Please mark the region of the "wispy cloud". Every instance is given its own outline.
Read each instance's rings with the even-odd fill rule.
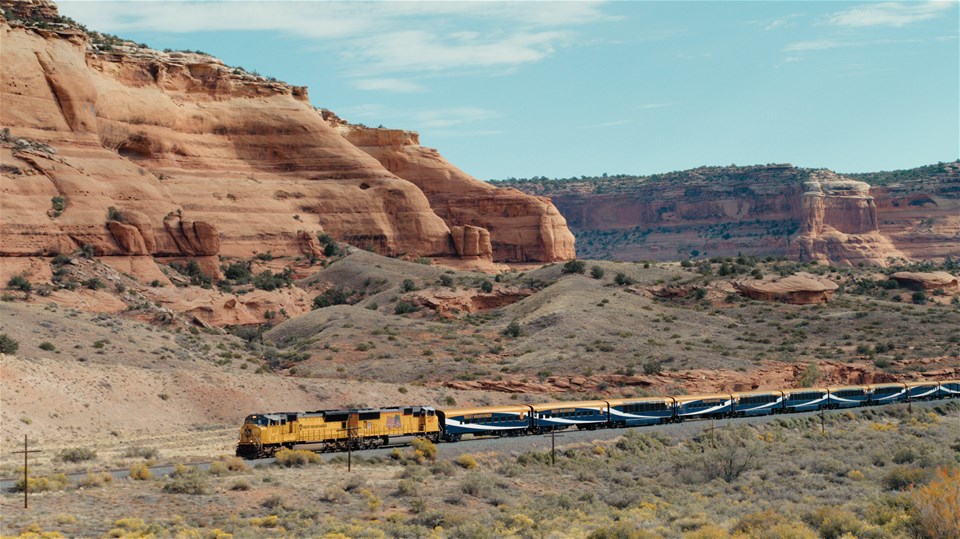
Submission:
[[[616,120],[594,124],[590,124],[583,127],[588,128],[598,128],[611,127],[615,126],[628,124],[634,121],[630,119],[622,119],[620,120]]]
[[[412,115],[417,125],[426,128],[445,128],[482,121],[498,117],[500,114],[495,111],[476,107],[457,107],[453,108],[448,108],[414,111]]]
[[[359,79],[354,81],[353,86],[361,90],[376,91],[386,91],[402,93],[421,92],[427,90],[424,86],[415,82],[407,80],[395,78],[374,78],[370,79]]]
[[[827,23],[834,25],[848,27],[891,26],[899,27],[918,22],[932,19],[942,16],[948,11],[956,7],[957,3],[949,1],[931,1],[927,2],[891,2],[861,5],[850,9],[833,13],[827,17]]]
[[[574,41],[577,26],[617,18],[604,13],[604,2],[353,2],[183,2],[90,2],[62,0],[61,10],[95,29],[116,33],[147,31],[173,33],[229,31],[264,31],[292,34],[312,40],[312,45],[340,55],[348,76],[357,78],[353,85],[360,89],[396,92],[420,91],[422,87],[402,77],[381,77],[386,73],[429,73],[434,75],[454,71],[473,70],[493,74],[543,60]]]
[[[511,67],[541,60],[550,55],[564,42],[567,33],[555,31],[485,35],[469,32],[461,32],[443,35],[424,30],[409,30],[383,34],[358,41],[348,56],[357,67],[356,73],[411,72],[437,72],[477,68],[494,68]]]
[[[849,47],[858,47],[884,45],[890,45],[922,42],[924,40],[918,39],[884,39],[872,40],[850,41],[841,41],[826,39],[821,40],[816,40],[797,42],[787,45],[783,50],[786,52],[804,52]]]
[[[823,39],[819,40],[814,40],[791,43],[784,48],[784,51],[789,52],[802,52],[818,50],[824,50],[850,46],[850,43],[827,39]]]

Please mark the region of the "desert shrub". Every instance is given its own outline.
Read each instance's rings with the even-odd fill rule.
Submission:
[[[275,274],[268,269],[256,275],[253,281],[255,287],[266,291],[270,291],[285,287],[290,285],[292,281],[289,269],[281,273]]]
[[[421,484],[413,480],[409,479],[404,479],[399,481],[397,487],[397,494],[400,496],[412,496],[416,495],[419,491]]]
[[[245,479],[239,479],[229,486],[229,490],[240,491],[248,491],[252,488],[250,483]]]
[[[424,458],[432,461],[436,459],[438,452],[437,446],[432,442],[424,438],[415,438],[411,445],[416,455],[418,452]]]
[[[43,341],[39,346],[40,349],[47,351],[53,351],[56,349],[55,345],[48,341]]]
[[[245,473],[250,471],[250,469],[246,462],[240,457],[229,455],[219,456],[214,463],[218,463],[222,464],[226,471],[237,473]]]
[[[202,495],[208,493],[210,489],[205,474],[200,470],[192,467],[189,471],[171,479],[170,481],[164,484],[162,490],[167,493],[180,494]]]
[[[478,462],[474,456],[470,454],[463,454],[455,459],[455,463],[459,466],[465,469],[474,469],[478,466]]]
[[[915,304],[924,304],[928,301],[924,291],[914,291],[911,296],[912,302]]]
[[[597,528],[587,535],[587,539],[652,539],[662,537],[659,535],[647,530],[639,529],[626,523],[618,523],[613,525]]]
[[[128,458],[142,458],[146,460],[156,460],[160,457],[160,453],[158,449],[150,447],[133,446],[126,449],[124,456]]]
[[[350,292],[341,287],[335,287],[325,291],[313,299],[313,308],[316,309],[323,308],[336,305],[347,304],[349,301]]]
[[[65,197],[61,196],[55,196],[51,198],[51,204],[53,212],[53,217],[59,217],[66,208],[66,201]]]
[[[954,539],[960,536],[960,482],[960,469],[944,467],[937,470],[934,480],[927,484],[914,490],[910,495],[914,505],[914,518],[916,526],[923,536],[932,539]]]
[[[29,293],[32,289],[32,285],[26,277],[22,274],[18,274],[13,276],[8,280],[7,285],[8,287],[13,289],[18,290]]]
[[[492,292],[494,288],[492,283],[488,280],[484,279],[481,283],[479,288],[483,292],[488,293]]]
[[[95,450],[87,448],[77,447],[79,448],[68,448],[61,451],[58,456],[61,461],[73,463],[77,463],[86,461],[96,459],[97,455]]]
[[[23,478],[18,479],[14,486],[14,491],[22,493],[26,485],[30,493],[64,490],[69,485],[69,481],[65,474],[54,474],[49,476],[29,477],[25,484]]]
[[[59,255],[54,256],[51,262],[52,265],[58,267],[63,266],[72,262],[72,260],[69,256],[61,254],[57,254]]]
[[[643,370],[644,374],[649,375],[654,375],[661,374],[662,370],[662,362],[654,360],[650,360],[643,363]]]
[[[624,286],[628,286],[634,284],[635,280],[625,275],[625,273],[620,272],[616,274],[614,281],[617,285]]]
[[[824,539],[839,539],[847,534],[854,537],[859,533],[863,526],[857,516],[849,511],[836,507],[829,506],[822,507],[808,514],[805,519],[811,526],[818,530],[820,536]]]
[[[275,455],[275,463],[279,466],[288,467],[302,467],[309,464],[318,464],[323,461],[318,454],[312,451],[306,450],[294,450],[283,448]]]
[[[439,277],[439,283],[443,286],[447,287],[451,287],[455,284],[453,278],[448,275],[444,274]]]
[[[87,472],[86,475],[78,480],[78,486],[85,488],[96,488],[112,482],[113,476],[107,472],[102,472],[98,473],[94,472]]]
[[[679,455],[674,463],[674,468],[683,481],[690,483],[708,482],[718,478],[728,482],[736,481],[744,471],[754,468],[758,456],[762,453],[755,434],[749,427],[716,430],[716,437],[705,437],[690,445],[686,454]]]
[[[809,363],[801,374],[800,378],[798,381],[800,387],[814,387],[821,377],[821,373],[817,363]]]
[[[928,472],[922,468],[907,466],[895,466],[883,477],[883,485],[888,490],[904,490],[912,486],[922,483],[928,477]]]
[[[153,475],[146,463],[136,463],[130,467],[129,478],[136,480],[144,480],[144,481],[152,479]]]
[[[493,480],[486,476],[476,472],[470,472],[461,484],[461,489],[464,493],[474,497],[483,498],[487,497],[492,493],[494,486]]]
[[[401,283],[400,287],[402,292],[408,292],[418,290],[418,288],[414,281],[410,279],[404,279]]]
[[[591,266],[590,276],[598,280],[603,278],[605,274],[605,270],[601,267],[597,265]]]
[[[502,332],[503,335],[508,337],[515,338],[522,336],[524,332],[520,324],[516,321],[511,321],[508,325]]]
[[[107,219],[111,221],[125,222],[126,220],[125,216],[122,211],[117,209],[116,207],[110,206],[108,209]]]
[[[231,280],[236,281],[241,284],[249,281],[252,277],[251,261],[240,261],[232,262],[227,266],[222,268],[225,278]]]
[[[565,274],[581,274],[585,273],[586,267],[585,262],[578,260],[570,260],[563,265],[561,272]]]
[[[404,314],[416,312],[418,308],[415,304],[405,301],[401,300],[396,303],[394,309],[395,314]]]
[[[19,342],[11,338],[6,334],[0,334],[0,353],[7,354],[15,354],[19,347]]]
[[[83,285],[87,288],[93,290],[98,290],[103,288],[107,285],[99,278],[91,278],[83,281]]]
[[[795,521],[784,514],[772,509],[744,515],[732,529],[735,537],[744,537],[744,539],[817,539],[819,535],[803,523]]]
[[[706,524],[693,531],[683,534],[683,539],[726,539],[730,537],[729,533],[724,529],[717,525],[713,524]]]

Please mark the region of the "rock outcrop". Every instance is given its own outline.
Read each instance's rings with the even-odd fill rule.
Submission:
[[[886,173],[860,174],[851,179],[826,170],[800,169],[787,164],[740,167],[708,167],[647,177],[621,176],[559,180],[538,179],[498,182],[534,194],[549,194],[577,236],[578,255],[585,258],[674,260],[700,256],[772,255],[845,264],[888,265],[892,259],[943,261],[960,255],[960,161]]]
[[[898,272],[891,275],[890,278],[897,281],[901,286],[918,290],[928,290],[941,289],[947,292],[960,292],[960,282],[957,277],[945,272]]]
[[[776,301],[797,304],[808,304],[827,303],[838,288],[837,283],[806,273],[800,273],[774,280],[743,280],[735,282],[734,286],[744,295],[751,298],[766,301]]]
[[[843,178],[830,171],[812,171],[804,182],[801,196],[801,220],[800,227],[791,246],[791,255],[802,261],[816,260],[824,262],[841,261],[851,264],[862,262],[883,265],[890,259],[902,259],[906,256],[898,250],[889,239],[881,234],[878,227],[878,215],[874,197],[870,195],[870,187],[867,183]]]
[[[447,162],[436,150],[420,146],[418,134],[407,131],[370,128],[348,124],[327,111],[325,117],[351,143],[375,158],[390,172],[417,185],[428,198],[433,209],[450,227],[473,226],[488,230],[493,260],[522,262],[567,260],[575,257],[574,237],[567,227],[566,221],[550,200],[544,197],[533,197],[513,189],[500,189],[472,177]]]
[[[56,6],[47,1],[1,1],[11,20],[0,19],[0,84],[2,137],[0,187],[4,203],[0,224],[0,256],[48,255],[89,246],[97,256],[244,257],[269,250],[276,255],[318,254],[319,245],[309,238],[323,232],[337,240],[388,255],[485,257],[507,261],[550,261],[573,257],[573,240],[560,215],[548,201],[511,190],[495,189],[458,171],[433,151],[411,146],[411,162],[396,170],[410,177],[401,177],[349,140],[307,101],[307,90],[248,73],[202,53],[160,52],[84,31],[56,16]],[[427,195],[416,181],[441,177],[447,197]],[[458,239],[451,236],[451,226],[465,227],[457,231]]]

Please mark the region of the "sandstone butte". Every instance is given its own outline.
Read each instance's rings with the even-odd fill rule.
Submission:
[[[931,171],[913,179],[873,185],[826,170],[805,169],[786,164],[739,167],[708,167],[648,177],[612,177],[599,180],[569,180],[558,182],[527,180],[513,183],[530,194],[549,194],[578,238],[577,247],[580,256],[626,260],[678,260],[693,256],[781,255],[804,261],[887,266],[892,259],[943,261],[960,256],[960,162],[928,167]]]
[[[306,89],[252,75],[204,54],[155,51],[127,42],[107,42],[59,19],[56,6],[47,0],[0,1],[11,20],[0,17],[0,85],[2,134],[0,189],[0,261],[90,249],[106,262],[129,269],[146,280],[158,275],[152,257],[196,257],[207,274],[217,273],[217,256],[246,257],[269,250],[275,255],[318,254],[317,233],[326,233],[337,240],[391,256],[457,257],[485,262],[545,262],[575,258],[574,239],[564,219],[548,199],[488,185],[455,168],[432,149],[420,147],[416,133],[352,125],[309,104]]]

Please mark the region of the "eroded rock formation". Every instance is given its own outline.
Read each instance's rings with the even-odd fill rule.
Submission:
[[[767,301],[777,301],[796,304],[806,304],[827,303],[838,288],[837,284],[829,280],[807,273],[800,273],[779,279],[771,280],[743,280],[735,282],[734,286],[745,296],[755,299]]]
[[[268,251],[278,255],[318,254],[317,233],[386,255],[491,257],[505,261],[548,261],[573,257],[573,239],[556,209],[544,199],[488,186],[455,169],[432,150],[412,146],[416,157],[403,167],[404,179],[353,143],[308,103],[306,90],[229,67],[208,55],[179,52],[165,53],[90,34],[57,19],[56,6],[47,1],[1,1],[12,20],[0,20],[3,45],[0,49],[0,123],[4,128],[1,151],[3,211],[0,220],[0,256],[48,255],[89,246],[97,256],[243,256]],[[430,198],[415,180],[439,178],[448,197]],[[449,228],[458,225],[459,248]]]
[[[891,275],[890,278],[897,281],[900,285],[918,290],[930,290],[941,289],[947,292],[960,292],[960,282],[957,277],[945,272],[898,272]]]
[[[420,146],[418,134],[407,131],[369,128],[348,124],[329,112],[324,115],[351,143],[375,158],[390,172],[417,185],[428,198],[433,209],[450,227],[473,226],[488,230],[494,261],[546,261],[567,260],[575,257],[574,237],[567,227],[566,221],[550,200],[544,197],[534,197],[513,189],[500,189],[472,177],[447,162],[436,150]]]
[[[885,265],[889,258],[906,258],[879,230],[877,208],[874,197],[870,195],[870,187],[867,183],[843,178],[830,171],[812,171],[803,184],[803,191],[801,195],[801,225],[791,245],[791,254],[801,261],[814,260],[827,262],[842,261],[849,263],[864,262]]]

